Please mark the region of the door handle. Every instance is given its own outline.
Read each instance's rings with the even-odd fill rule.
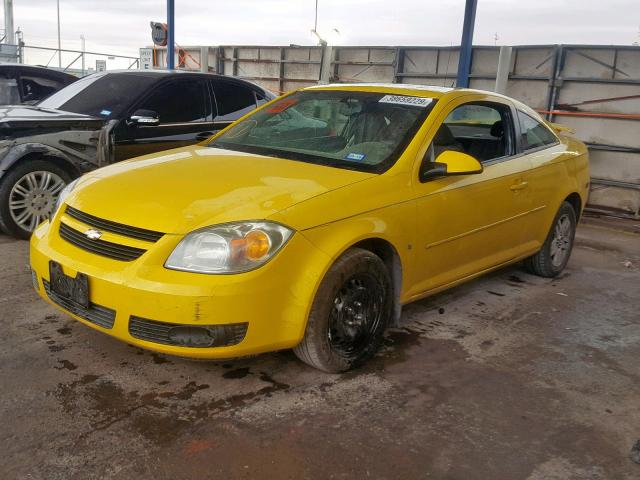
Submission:
[[[521,182],[514,184],[509,187],[511,191],[515,191],[514,192],[522,190],[528,187],[528,182],[524,181],[521,181]]]
[[[205,132],[201,132],[196,135],[196,140],[201,141],[205,140],[212,136],[214,133],[215,132],[207,131]]]

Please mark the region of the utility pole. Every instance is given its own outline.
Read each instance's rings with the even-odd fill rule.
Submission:
[[[15,44],[15,37],[13,15],[13,0],[4,0],[4,6],[5,28],[5,43],[11,45]]]
[[[314,28],[314,32],[318,31],[317,30],[318,11],[318,0],[315,0],[315,13]]]
[[[57,0],[57,23],[58,45],[58,58],[59,68],[62,68],[61,49],[61,44],[60,23],[60,0]]]
[[[85,55],[86,47],[85,38],[83,34],[81,34],[80,37],[81,41],[82,59],[82,76],[86,75],[85,74]]]
[[[469,78],[472,56],[472,51],[473,35],[477,5],[477,0],[466,0],[463,28],[456,84],[456,88],[467,88],[469,85]]]
[[[168,31],[167,40],[167,68],[172,71],[175,67],[175,9],[174,0],[167,0],[167,27]]]

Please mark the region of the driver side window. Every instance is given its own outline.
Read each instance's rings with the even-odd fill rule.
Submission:
[[[447,117],[437,132],[430,148],[431,161],[435,161],[439,154],[447,150],[465,153],[472,156],[483,163],[513,154],[512,129],[510,110],[508,106],[502,104],[482,102],[483,103],[468,103],[455,108]]]

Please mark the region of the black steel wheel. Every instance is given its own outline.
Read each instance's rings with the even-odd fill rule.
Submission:
[[[329,315],[328,341],[334,352],[346,358],[360,355],[367,347],[378,330],[382,319],[382,304],[384,296],[380,282],[371,273],[357,273],[345,281],[342,287],[337,293],[333,301],[333,306]]]
[[[323,280],[314,300],[303,340],[294,350],[297,356],[306,363],[321,370],[332,373],[342,372],[358,366],[374,355],[381,343],[384,331],[392,315],[392,286],[388,270],[380,258],[366,250],[355,248],[348,251],[336,261]]]

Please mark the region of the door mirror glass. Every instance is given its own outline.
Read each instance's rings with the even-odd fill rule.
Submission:
[[[482,164],[475,158],[467,154],[461,152],[448,150],[443,152],[437,157],[435,162],[424,162],[420,172],[420,181],[424,182],[430,179],[447,176],[474,174],[482,173],[483,169]]]
[[[158,113],[152,110],[140,109],[134,112],[128,119],[128,124],[133,125],[157,125],[160,121]]]

